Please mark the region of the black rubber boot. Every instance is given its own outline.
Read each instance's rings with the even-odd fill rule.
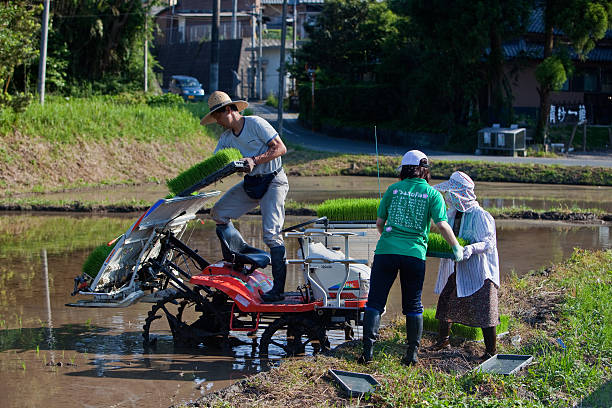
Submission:
[[[280,246],[270,248],[271,263],[273,279],[273,289],[262,295],[262,299],[266,302],[276,302],[284,299],[283,292],[284,292],[286,277],[286,269],[285,246]]]
[[[406,318],[406,329],[407,343],[408,347],[405,355],[402,360],[402,363],[406,365],[412,365],[418,363],[418,349],[421,340],[423,328],[423,317],[421,313],[420,315],[413,316],[407,315]]]
[[[363,350],[362,355],[358,358],[357,362],[361,364],[369,364],[373,358],[373,346],[378,336],[378,332],[380,324],[380,313],[377,309],[367,308],[365,309],[363,323]]]
[[[432,351],[437,351],[450,348],[450,333],[452,325],[452,322],[438,321],[439,325],[438,338],[436,343],[428,349]]]
[[[497,335],[496,334],[496,327],[494,326],[492,327],[482,328],[483,335],[485,347],[486,349],[485,353],[481,356],[481,360],[485,360],[493,356],[497,353],[496,346]]]

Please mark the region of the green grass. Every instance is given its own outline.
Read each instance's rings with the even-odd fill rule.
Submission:
[[[479,341],[483,339],[482,330],[479,328],[467,326],[456,323],[452,325],[451,335],[463,338],[463,339]],[[423,326],[424,330],[437,333],[439,321],[435,318],[436,308],[426,308],[423,312]],[[497,326],[495,331],[499,334],[507,332],[509,328],[509,323],[510,319],[508,315],[504,314],[500,314],[500,322]]]
[[[569,407],[577,406],[610,407],[612,403],[609,384],[612,379],[612,282],[612,250],[602,251],[576,250],[569,260],[529,275],[505,283],[508,290],[517,290],[522,297],[527,298],[533,293],[561,295],[559,315],[549,316],[554,322],[549,326],[530,326],[528,321],[522,321],[520,306],[510,317],[510,334],[499,340],[499,353],[533,355],[534,362],[517,375],[494,375],[466,369],[457,370],[445,363],[446,356],[428,358],[426,362],[408,368],[400,360],[405,352],[405,328],[403,324],[390,325],[381,330],[381,339],[374,345],[374,361],[366,366],[355,363],[362,350],[360,345],[350,345],[337,349],[333,356],[286,360],[280,366],[246,380],[238,392],[212,395],[208,406],[296,406],[308,400],[311,406],[357,406],[361,404],[378,407]],[[360,399],[347,399],[326,374],[330,368],[370,374],[382,385],[375,392]],[[509,337],[520,333],[525,340],[518,346],[512,346]],[[560,337],[568,348],[563,348],[555,341]],[[468,366],[473,369],[478,363],[472,359]]]
[[[186,170],[174,178],[167,181],[167,185],[171,193],[177,194],[190,187],[209,175],[219,170],[231,162],[242,158],[242,155],[238,149],[232,148],[227,149],[223,149],[214,154],[210,157]]]
[[[459,170],[465,172],[473,179],[477,181],[490,181],[546,184],[591,185],[612,186],[612,169],[607,167],[577,166],[569,166],[521,163],[499,163],[476,160],[455,161],[445,160],[432,161],[431,170],[432,179],[448,179],[453,172]],[[397,167],[401,158],[394,156],[380,156],[377,163],[376,157],[365,155],[356,155],[296,150],[284,156],[283,160],[290,174],[295,175],[313,176],[320,175],[355,175],[377,177],[379,170],[382,177],[398,177]]]
[[[79,140],[94,141],[109,141],[174,142],[191,138],[205,134],[212,136],[214,130],[199,125],[199,118],[208,110],[202,108],[202,104],[177,104],[173,103],[153,105],[136,101],[127,104],[121,97],[98,96],[85,98],[68,98],[49,96],[46,100],[44,106],[36,103],[30,104],[25,112],[18,114],[5,110],[0,113],[0,134],[5,135],[16,129],[23,134],[42,138],[57,143],[77,144]]]

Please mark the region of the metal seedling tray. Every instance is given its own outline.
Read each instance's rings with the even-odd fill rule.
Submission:
[[[353,397],[363,396],[366,393],[373,392],[381,384],[369,374],[353,372],[332,369],[328,369],[330,374],[340,385],[347,395]]]
[[[508,375],[516,373],[527,365],[533,360],[533,356],[529,355],[498,354],[497,354],[484,362],[474,369],[487,373],[502,374]]]
[[[427,257],[431,257],[444,258],[454,259],[454,254],[451,252],[430,251],[429,251],[429,249],[426,254]]]

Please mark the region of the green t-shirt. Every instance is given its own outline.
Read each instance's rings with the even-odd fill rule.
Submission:
[[[378,208],[378,217],[386,220],[383,232],[378,242],[375,254],[397,254],[416,257],[425,260],[431,220],[435,223],[447,220],[446,207],[442,195],[424,180],[419,178],[408,178],[394,184],[389,187],[385,193]]]

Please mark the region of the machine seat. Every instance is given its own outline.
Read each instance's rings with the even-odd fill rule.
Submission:
[[[269,253],[263,250],[251,246],[247,244],[237,229],[236,229],[231,222],[226,225],[217,225],[216,230],[217,235],[221,243],[222,254],[225,261],[233,263],[235,270],[242,270],[245,265],[250,265],[249,272],[253,272],[257,268],[264,268],[271,263],[271,259]]]

